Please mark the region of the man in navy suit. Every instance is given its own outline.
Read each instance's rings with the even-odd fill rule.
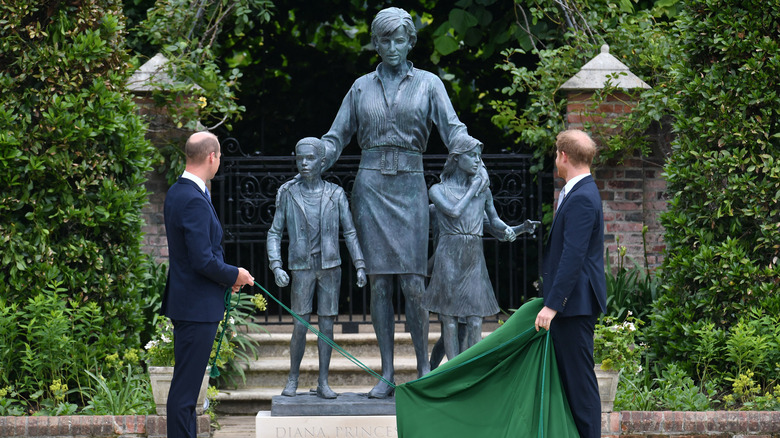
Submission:
[[[542,278],[544,306],[537,316],[535,324],[537,332],[540,327],[549,330],[553,340],[560,377],[577,427],[581,438],[599,438],[601,434],[601,412],[598,385],[594,370],[593,349],[593,334],[598,315],[606,310],[606,281],[604,267],[604,227],[601,197],[589,169],[596,152],[596,145],[585,132],[578,130],[566,130],[557,135],[556,148],[556,165],[559,175],[567,181],[559,198],[558,205],[546,246]]]
[[[214,177],[220,165],[221,152],[218,138],[209,132],[198,132],[189,137],[185,146],[186,168],[183,174],[167,193],[164,205],[164,214],[169,253],[169,272],[160,312],[172,320],[174,327],[174,345],[175,365],[167,405],[167,438],[195,438],[197,434],[196,406],[198,393],[208,362],[217,329],[225,311],[224,296],[227,288],[237,291],[241,286],[253,284],[254,278],[246,269],[229,265],[224,262],[222,244],[223,231],[207,191],[206,182]]]

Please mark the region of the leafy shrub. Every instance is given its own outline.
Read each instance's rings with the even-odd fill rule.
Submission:
[[[668,212],[661,218],[666,231],[667,254],[663,264],[664,295],[656,302],[646,334],[659,359],[664,363],[678,362],[690,375],[702,371],[696,367],[705,366],[711,374],[717,370],[729,370],[732,378],[760,359],[759,354],[748,342],[757,345],[768,333],[757,328],[752,334],[745,330],[754,323],[738,320],[758,309],[775,316],[779,311],[778,287],[780,246],[780,162],[776,158],[780,145],[780,94],[777,79],[780,74],[780,10],[757,0],[695,0],[686,3],[685,12],[680,20],[681,48],[685,54],[685,60],[674,65],[675,80],[671,87],[679,105],[674,126],[677,135],[665,169],[670,199]],[[717,349],[732,348],[726,357],[702,356],[703,344],[693,334],[706,329],[720,332],[706,341]]]
[[[682,368],[675,364],[670,364],[667,368],[662,370],[657,377],[648,383],[646,374],[622,374],[619,384],[615,402],[615,410],[661,410],[684,411],[704,411],[713,409],[715,403],[716,391],[709,385],[702,389],[696,385],[694,381]]]
[[[774,384],[768,384],[765,391],[762,391],[761,386],[753,379],[754,375],[753,371],[748,371],[744,374],[740,374],[737,378],[733,379],[732,389],[732,393],[723,398],[728,407],[733,408],[737,407],[742,410],[760,410],[764,411],[775,410],[780,410],[780,383]]]
[[[636,318],[644,321],[652,308],[652,303],[660,296],[661,286],[660,278],[653,272],[646,268],[642,268],[638,263],[629,257],[630,267],[626,267],[626,247],[619,245],[619,236],[616,240],[618,245],[617,266],[612,267],[609,249],[606,250],[605,260],[606,282],[607,288],[606,315],[619,319],[624,319],[630,314],[636,315]],[[646,225],[643,229],[643,243],[645,240],[647,230]],[[647,266],[647,258],[645,253],[645,266]]]
[[[125,369],[109,369],[107,373],[109,377],[104,377],[103,373],[99,371],[95,373],[87,372],[92,380],[92,387],[87,390],[89,399],[82,413],[93,415],[145,415],[154,413],[154,403],[150,381],[147,374],[137,364],[127,363]]]
[[[601,368],[605,370],[613,369],[630,373],[637,373],[640,369],[639,363],[644,347],[637,343],[638,331],[643,322],[637,319],[629,312],[622,322],[610,316],[605,317],[595,326],[594,335],[594,361],[601,364]]]
[[[148,270],[147,258],[141,253],[141,209],[147,200],[144,184],[154,150],[144,138],[145,128],[130,97],[123,90],[127,72],[121,4],[110,0],[58,1],[20,0],[0,3],[0,124],[0,241],[3,247],[0,268],[0,335],[3,339],[0,386],[13,386],[17,399],[24,400],[30,410],[46,408],[46,400],[57,400],[61,393],[52,389],[57,381],[68,389],[67,398],[75,401],[79,389],[91,380],[84,371],[110,354],[139,345],[139,330],[143,322],[141,307]]]
[[[670,116],[676,109],[675,97],[668,92],[668,84],[672,79],[670,65],[679,58],[676,30],[666,17],[676,14],[676,1],[657,2],[652,10],[635,10],[627,0],[618,8],[614,2],[596,2],[574,5],[571,16],[551,2],[541,1],[535,3],[548,5],[544,15],[555,16],[568,24],[564,33],[543,48],[525,49],[509,49],[501,52],[505,59],[496,67],[511,74],[512,83],[501,90],[507,99],[492,100],[490,104],[497,113],[492,119],[494,124],[515,134],[515,142],[530,145],[535,156],[541,158],[554,152],[555,135],[564,128],[567,97],[559,88],[577,72],[580,67],[597,55],[602,44],[610,45],[610,53],[628,66],[631,71],[652,87],[633,96],[636,103],[634,111],[605,122],[594,123],[584,122],[585,129],[592,132],[602,147],[598,156],[604,159],[615,158],[619,160],[636,152],[646,155],[652,152],[653,138],[647,134],[666,131]],[[594,92],[592,107],[586,109],[592,112],[613,92],[627,92],[610,86]],[[525,55],[532,55],[538,59],[532,69],[526,65]],[[617,129],[620,135],[612,135]]]

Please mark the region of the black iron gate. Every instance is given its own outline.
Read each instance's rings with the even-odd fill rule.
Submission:
[[[272,223],[276,193],[279,186],[297,174],[295,156],[268,156],[244,153],[235,139],[226,139],[222,144],[223,155],[220,171],[212,181],[212,193],[225,233],[224,245],[227,262],[247,268],[264,287],[289,306],[290,288],[278,288],[268,267],[266,251],[266,234]],[[503,310],[518,308],[526,299],[537,296],[535,285],[541,262],[541,228],[534,235],[521,235],[514,243],[501,242],[486,233],[484,251],[489,272],[499,304]],[[490,175],[491,189],[499,216],[509,225],[518,225],[526,219],[542,220],[542,189],[551,177],[531,173],[532,156],[522,154],[488,154],[482,156]],[[343,274],[338,319],[344,330],[354,331],[356,324],[370,323],[369,306],[369,287],[359,288],[355,285],[356,276],[342,239]],[[356,176],[360,155],[344,155],[322,176],[327,180],[342,186],[349,196]],[[439,181],[439,176],[447,155],[424,155],[425,177],[429,187]],[[284,324],[292,321],[276,303],[269,302],[269,308],[261,318],[261,324]],[[403,296],[396,290],[396,319],[403,322]],[[285,263],[287,243],[285,235],[282,245]]]

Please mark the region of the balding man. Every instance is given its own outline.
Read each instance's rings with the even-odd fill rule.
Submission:
[[[223,231],[206,187],[206,182],[213,178],[220,165],[221,152],[218,138],[207,131],[191,135],[185,144],[186,170],[167,193],[164,206],[164,214],[169,253],[169,272],[160,312],[172,320],[174,327],[174,345],[175,365],[167,405],[167,438],[193,438],[197,436],[196,406],[199,389],[205,372],[218,326],[224,315],[224,295],[227,288],[238,290],[241,286],[253,284],[254,278],[246,269],[224,263],[222,244]]]

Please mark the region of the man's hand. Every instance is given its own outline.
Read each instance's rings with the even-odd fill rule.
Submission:
[[[288,274],[281,268],[278,267],[274,269],[275,283],[280,287],[285,287],[289,284],[290,278]]]
[[[557,311],[546,306],[537,314],[535,322],[535,326],[537,333],[541,327],[548,331],[550,330],[550,325],[553,319],[556,315]]]
[[[364,268],[360,268],[358,269],[357,270],[357,286],[359,287],[363,287],[367,284],[367,280]]]
[[[238,275],[235,283],[232,287],[232,292],[237,292],[242,286],[247,285],[254,285],[254,277],[245,269],[239,266],[238,271]]]

